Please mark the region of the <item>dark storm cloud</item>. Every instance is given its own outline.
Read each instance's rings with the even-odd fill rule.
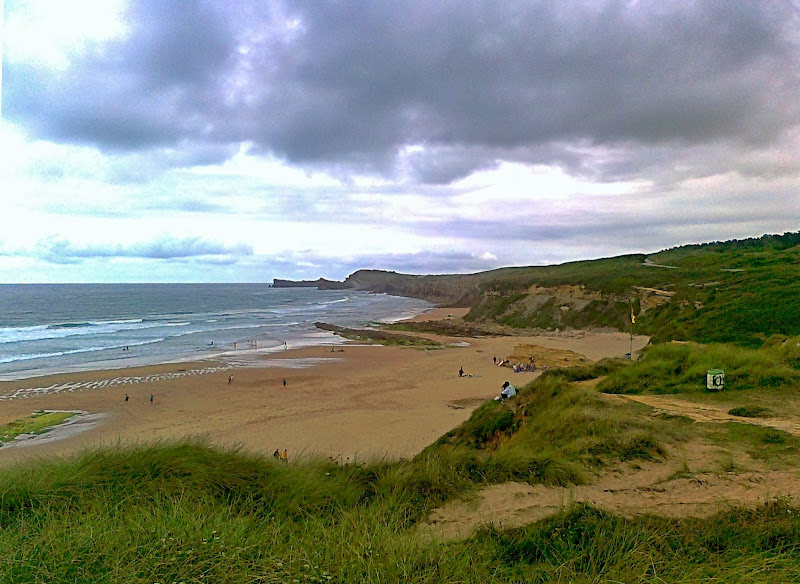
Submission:
[[[45,135],[65,141],[90,142],[105,148],[135,149],[178,144],[183,140],[214,145],[245,141],[297,163],[335,166],[387,173],[395,169],[396,156],[404,145],[419,144],[428,147],[410,158],[405,170],[424,182],[443,183],[491,165],[500,157],[530,161],[549,144],[583,141],[588,144],[703,144],[726,140],[756,144],[769,143],[798,122],[797,13],[791,2],[425,2],[418,0],[383,2],[187,2],[151,0],[131,3],[130,36],[82,58],[62,77],[18,62],[7,67],[6,114]]]
[[[90,143],[106,148],[125,150],[180,143],[187,138],[201,136],[214,116],[215,104],[219,98],[217,84],[233,53],[233,39],[222,14],[211,11],[211,5],[198,0],[155,0],[146,2],[132,1],[126,20],[131,33],[123,40],[112,41],[105,47],[74,58],[66,72],[58,74],[35,63],[9,63],[5,72],[5,114],[11,119],[18,119],[46,138],[67,142]]]

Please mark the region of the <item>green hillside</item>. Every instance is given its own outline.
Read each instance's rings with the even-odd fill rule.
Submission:
[[[629,331],[631,311],[636,317],[635,332],[650,335],[655,343],[673,340],[688,340],[700,342],[731,342],[746,346],[759,346],[770,334],[800,335],[800,232],[736,241],[684,246],[648,255],[641,254],[539,267],[506,268],[472,275],[414,276],[375,271],[358,271],[345,281],[357,288],[424,298],[447,305],[471,307],[465,320],[478,324],[493,324],[518,329],[549,329],[607,327]]]

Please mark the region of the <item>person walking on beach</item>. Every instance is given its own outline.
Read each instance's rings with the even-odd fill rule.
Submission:
[[[231,384],[233,380],[233,376],[229,376],[228,379],[228,384]]]
[[[149,400],[152,405],[154,402],[154,394],[151,393],[150,396]]]
[[[458,373],[459,377],[463,377],[464,374],[463,367],[460,367],[459,371]]]
[[[273,453],[273,456],[276,460],[280,460],[281,459],[281,455],[279,450],[277,447]]]
[[[129,400],[129,396],[126,392],[124,399],[125,402],[128,402]]]
[[[285,379],[284,377],[282,383],[285,388],[287,384],[287,382],[286,377]]]
[[[284,449],[280,456],[281,461],[285,463],[289,462],[288,461],[288,453],[287,449]]]

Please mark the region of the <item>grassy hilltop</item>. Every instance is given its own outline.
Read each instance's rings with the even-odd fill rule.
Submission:
[[[640,254],[542,267],[506,268],[469,275],[415,276],[376,271],[358,271],[344,282],[351,287],[423,298],[448,305],[471,307],[466,320],[479,324],[499,324],[511,329],[538,328],[542,329],[604,327],[628,331],[631,311],[636,315],[635,332],[652,336],[654,341],[691,340],[702,342],[731,342],[747,346],[758,346],[771,334],[800,335],[800,232],[744,240],[685,246],[648,255]]]
[[[653,344],[638,361],[611,360],[546,372],[522,388],[514,399],[481,404],[464,424],[447,433],[411,460],[381,460],[341,465],[323,459],[285,463],[245,452],[219,449],[200,441],[98,449],[65,460],[50,460],[0,471],[0,583],[123,582],[127,583],[356,582],[790,582],[800,580],[800,478],[800,324],[798,320],[798,234],[747,241],[684,247],[647,256],[630,256],[544,268],[514,268],[461,277],[387,277],[396,293],[415,291],[469,303],[471,326],[505,330],[588,325],[627,328],[631,303],[637,316],[636,328],[662,341],[679,339],[690,342]],[[483,492],[509,483],[523,485],[504,501],[511,510],[491,512],[489,526],[480,516]],[[726,391],[705,391],[705,372],[712,367],[726,371]],[[454,512],[465,528],[456,535],[440,530]],[[383,276],[372,272],[353,275],[376,287]],[[767,494],[747,504],[746,495],[761,486]],[[523,514],[538,505],[543,512],[530,520]],[[540,507],[547,497],[558,501],[553,508]]]

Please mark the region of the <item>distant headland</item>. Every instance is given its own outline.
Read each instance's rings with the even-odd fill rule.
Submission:
[[[317,288],[323,290],[328,290],[347,289],[352,287],[342,282],[329,280],[322,278],[315,280],[305,280],[299,281],[279,279],[275,278],[273,281],[272,288]]]

